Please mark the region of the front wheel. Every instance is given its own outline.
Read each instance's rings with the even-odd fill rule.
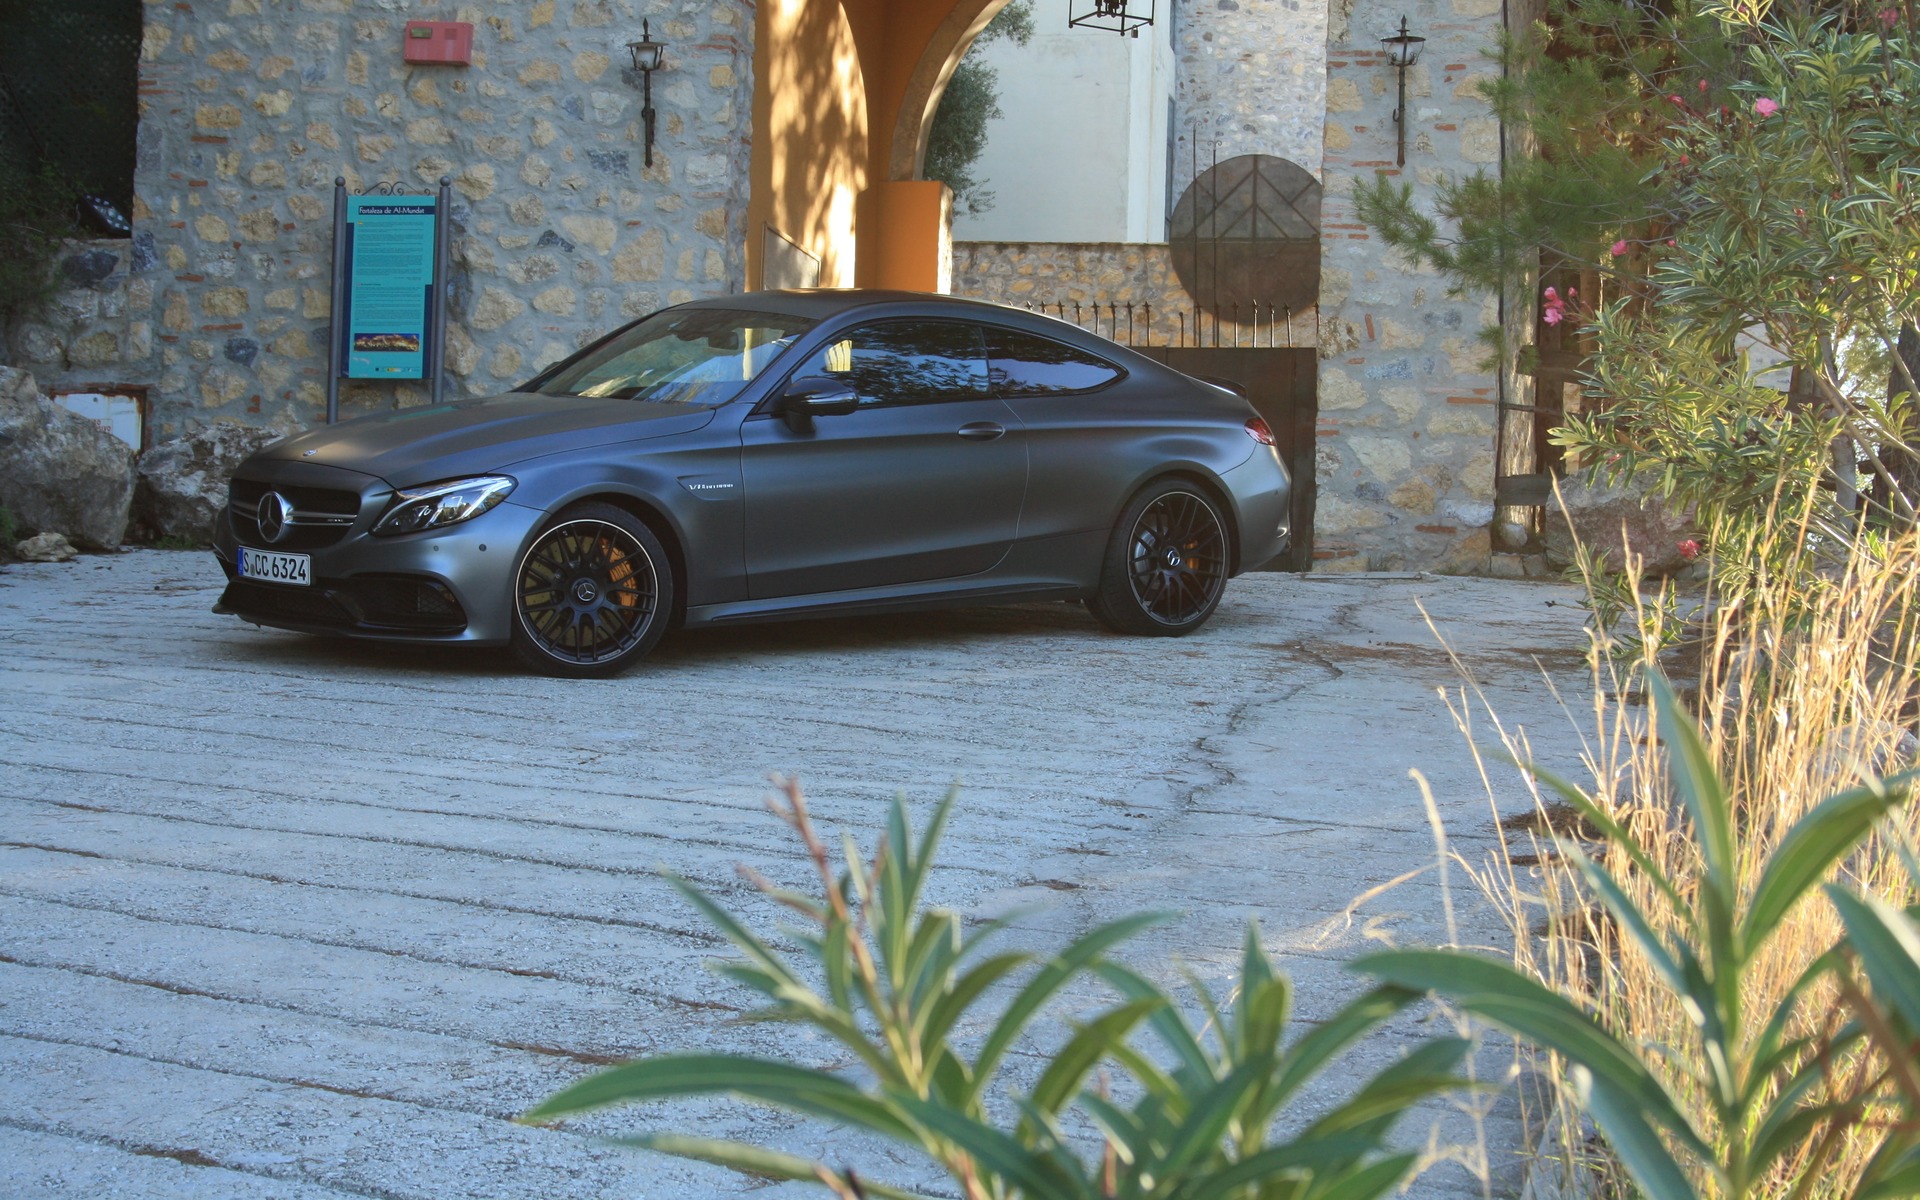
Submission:
[[[513,647],[520,659],[535,671],[563,677],[586,678],[611,676],[643,658],[663,636],[673,607],[676,579],[662,544],[650,529],[628,512],[605,503],[583,503],[563,511],[532,542],[515,573]]]
[[[1212,615],[1222,595],[1228,572],[1229,545],[1225,522],[1215,504],[1189,482],[1170,479],[1149,486],[1134,498],[1115,526],[1104,557],[1099,584],[1086,605],[1101,624],[1116,632],[1153,636],[1179,636],[1197,629]]]

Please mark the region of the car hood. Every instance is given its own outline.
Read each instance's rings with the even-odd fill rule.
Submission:
[[[512,393],[364,417],[300,433],[264,448],[256,460],[307,462],[348,469],[380,477],[392,486],[401,487],[502,469],[512,463],[576,449],[679,434],[702,428],[712,420],[715,409],[641,403],[628,400]]]

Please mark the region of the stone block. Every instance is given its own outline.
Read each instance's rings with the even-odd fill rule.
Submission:
[[[10,510],[20,531],[60,532],[77,545],[94,549],[112,549],[122,542],[127,528],[134,488],[133,452],[126,444],[94,422],[70,412],[41,393],[33,376],[16,368],[0,366],[0,502]]]
[[[153,538],[187,538],[204,545],[227,504],[227,485],[234,471],[247,457],[280,437],[275,431],[219,420],[188,435],[157,444],[138,458],[134,508],[136,525],[143,535]]]
[[[1646,573],[1665,576],[1680,571],[1692,561],[1681,552],[1681,543],[1698,538],[1696,517],[1691,507],[1677,506],[1660,495],[1645,480],[1610,486],[1589,484],[1580,478],[1561,479],[1558,494],[1550,500],[1543,521],[1543,535],[1548,563],[1557,570],[1573,564],[1575,539],[1594,550],[1608,552],[1613,569],[1623,569],[1629,553],[1641,559]]]
[[[532,301],[533,307],[538,311],[554,315],[569,316],[573,314],[578,302],[577,293],[570,287],[563,285],[556,285],[537,294]]]

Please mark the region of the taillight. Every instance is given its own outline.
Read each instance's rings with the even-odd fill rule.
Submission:
[[[1275,437],[1265,420],[1259,417],[1255,417],[1245,422],[1245,432],[1258,443],[1271,447],[1276,445]]]

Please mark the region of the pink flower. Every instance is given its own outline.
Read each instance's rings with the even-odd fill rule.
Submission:
[[[1877,15],[1883,27],[1890,28],[1899,21],[1900,14],[1898,9],[1890,7],[1881,11]]]
[[[1703,94],[1708,91],[1708,84],[1706,80],[1703,79],[1698,82],[1698,90]]]
[[[1763,97],[1754,102],[1754,113],[1761,118],[1769,117],[1780,109],[1780,105],[1772,99]]]
[[[1542,319],[1549,325],[1557,325],[1565,319],[1567,301],[1562,299],[1555,287],[1547,287],[1543,293],[1544,297]],[[1577,290],[1569,287],[1567,299],[1572,299]]]
[[[1684,560],[1691,562],[1696,559],[1702,551],[1702,547],[1699,542],[1693,539],[1687,539],[1678,543],[1676,548]]]
[[[1611,246],[1611,255],[1614,257],[1620,257],[1628,254],[1628,242],[1624,239],[1619,239]]]

